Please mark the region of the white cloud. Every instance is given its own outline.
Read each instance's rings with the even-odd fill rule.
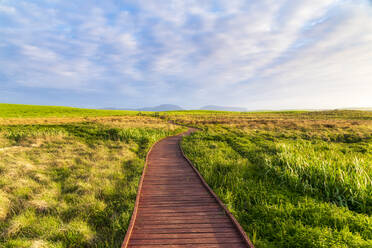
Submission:
[[[47,49],[43,49],[35,46],[24,44],[22,46],[21,44],[22,53],[26,56],[35,61],[47,61],[55,60],[57,59],[57,55],[56,53],[52,51]]]
[[[0,12],[7,14],[14,14],[16,11],[14,7],[6,6],[1,6],[0,4]]]
[[[0,73],[13,82],[30,87],[41,87],[87,91],[110,91],[114,89],[129,97],[151,96],[148,101],[158,98],[162,101],[176,101],[181,104],[192,106],[207,104],[232,105],[256,108],[287,107],[327,107],[357,105],[372,105],[370,98],[365,92],[372,92],[372,85],[369,81],[372,76],[372,24],[372,6],[367,0],[277,0],[183,1],[179,0],[163,1],[131,0],[129,8],[111,1],[84,4],[83,8],[77,9],[74,2],[42,1],[5,1],[0,4],[0,15],[9,20],[9,25],[0,25],[0,48],[9,51],[0,56]]]

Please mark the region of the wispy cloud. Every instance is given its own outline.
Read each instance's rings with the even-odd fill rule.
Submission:
[[[0,85],[6,89],[4,99],[14,98],[14,101],[25,99],[26,89],[34,89],[29,93],[60,90],[62,94],[71,94],[65,104],[97,106],[140,106],[171,102],[191,107],[209,104],[244,106],[250,108],[319,108],[353,106],[372,106],[370,94],[372,90],[372,11],[371,2],[366,0],[301,0],[297,1],[283,0],[259,0],[245,1],[241,0],[165,1],[130,0],[124,1],[69,1],[47,0],[28,1],[24,0],[14,1],[0,1]],[[44,99],[40,102],[54,104],[53,99]]]

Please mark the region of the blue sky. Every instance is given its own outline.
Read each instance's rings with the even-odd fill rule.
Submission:
[[[102,1],[70,0],[0,0],[0,102],[75,106],[96,108],[105,107],[135,107],[150,106],[166,103],[178,104],[186,108],[197,108],[204,105],[242,106],[251,109],[335,108],[346,107],[372,107],[372,2],[367,0],[222,0],[215,1],[201,0],[108,0]]]

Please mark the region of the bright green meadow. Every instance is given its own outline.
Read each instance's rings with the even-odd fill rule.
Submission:
[[[192,160],[207,182],[228,207],[241,224],[257,248],[280,247],[366,247],[372,247],[372,112],[341,111],[307,113],[298,112],[280,113],[217,114],[207,115],[168,115],[164,117],[186,125],[192,125],[203,130],[183,139],[182,146],[187,156]]]

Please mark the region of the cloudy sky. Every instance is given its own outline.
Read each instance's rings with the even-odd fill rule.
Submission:
[[[368,0],[168,0],[32,0],[0,0],[0,102],[95,107],[134,107],[151,106],[164,103],[178,104],[187,108],[195,108],[205,105],[241,106],[251,109],[326,108],[353,107],[372,107],[372,1]]]

